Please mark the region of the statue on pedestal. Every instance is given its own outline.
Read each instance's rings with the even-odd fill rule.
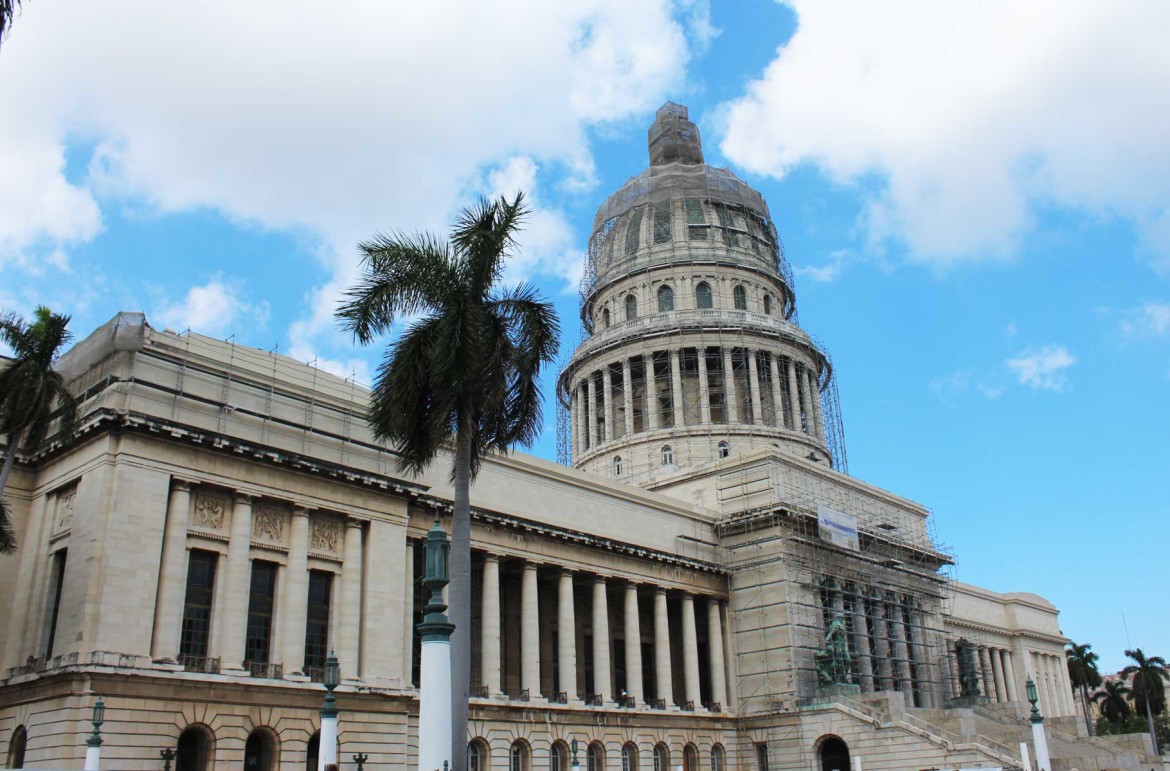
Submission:
[[[814,663],[820,685],[825,686],[849,683],[851,672],[851,658],[848,646],[847,632],[843,614],[836,611],[824,638],[825,647],[814,655]]]

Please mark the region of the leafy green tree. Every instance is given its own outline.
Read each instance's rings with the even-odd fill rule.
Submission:
[[[1066,648],[1066,660],[1071,684],[1080,694],[1087,731],[1089,736],[1093,735],[1093,725],[1089,711],[1088,689],[1100,686],[1102,681],[1100,673],[1097,666],[1098,656],[1091,651],[1091,645],[1069,642]]]
[[[1092,701],[1097,704],[1102,718],[1108,721],[1116,727],[1120,727],[1130,716],[1132,712],[1129,701],[1131,690],[1123,680],[1110,680],[1104,682],[1101,689],[1093,694]]]
[[[52,313],[47,307],[40,306],[35,309],[32,323],[27,323],[15,313],[0,318],[0,339],[11,349],[13,356],[0,371],[0,434],[8,436],[8,444],[3,465],[0,469],[0,495],[5,488],[18,453],[33,450],[41,444],[53,420],[58,419],[58,436],[70,437],[76,427],[77,403],[66,387],[63,378],[53,367],[63,347],[73,338],[66,328],[71,317]],[[0,501],[0,553],[12,553],[16,547],[14,534],[6,506]]]
[[[466,761],[467,710],[470,691],[470,487],[485,456],[532,443],[541,428],[541,366],[552,362],[558,349],[559,324],[552,304],[542,301],[533,287],[524,284],[508,289],[498,287],[504,261],[515,245],[515,236],[527,212],[522,193],[512,199],[484,200],[462,211],[447,243],[431,235],[382,234],[358,246],[363,255],[362,274],[336,313],[345,328],[365,345],[406,317],[420,317],[390,345],[376,374],[368,421],[375,435],[395,447],[401,468],[420,474],[453,438],[454,503],[450,565],[450,617],[456,628],[452,638],[452,771],[463,771]]]
[[[0,0],[0,43],[2,43],[4,37],[10,29],[13,20],[22,3],[22,0]]]
[[[1169,673],[1165,659],[1159,656],[1147,657],[1139,647],[1124,652],[1134,663],[1124,668],[1120,674],[1125,678],[1131,678],[1131,689],[1135,706],[1146,713],[1149,732],[1154,745],[1154,755],[1160,754],[1155,726],[1154,715],[1161,713],[1165,705],[1164,682]]]

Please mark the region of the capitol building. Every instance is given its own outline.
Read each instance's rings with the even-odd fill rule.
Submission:
[[[519,453],[486,460],[472,489],[472,693],[467,741],[470,771],[568,771],[574,760],[588,771],[831,771],[1020,767],[1020,743],[1031,738],[1024,683],[1035,682],[1056,770],[1141,767],[1149,748],[1136,737],[1086,738],[1068,680],[1056,607],[1034,593],[996,593],[951,579],[952,556],[935,541],[928,509],[849,475],[832,356],[799,322],[794,282],[766,201],[732,172],[705,164],[698,130],[682,106],[666,103],[649,130],[650,166],[606,199],[595,217],[581,299],[582,340],[557,380],[560,464]],[[95,699],[105,701],[103,770],[161,769],[160,750],[174,748],[178,771],[317,769],[324,660],[332,649],[340,660],[339,739],[343,770],[362,752],[366,769],[414,769],[417,763],[422,540],[437,516],[448,528],[453,494],[446,454],[422,477],[407,476],[366,425],[368,390],[290,358],[208,337],[155,329],[142,314],[123,312],[76,344],[59,365],[81,405],[78,434],[20,458],[6,492],[21,549],[0,567],[0,768],[80,769]]]

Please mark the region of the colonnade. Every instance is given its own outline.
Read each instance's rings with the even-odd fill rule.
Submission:
[[[985,645],[974,645],[975,661],[980,691],[991,703],[1005,703],[1023,700],[1022,679],[1018,679],[1014,652],[1009,649]],[[948,647],[953,693],[957,696],[961,691],[959,681],[959,668],[955,652],[957,641],[951,641]]]
[[[818,375],[813,368],[793,358],[766,351],[740,347],[689,347],[656,351],[609,362],[576,379],[572,392],[573,448],[575,457],[601,444],[631,434],[668,427],[730,423],[767,425],[805,433],[822,442],[825,438]]]
[[[1047,717],[1076,715],[1076,708],[1063,656],[1032,650],[1015,650],[984,644],[974,644],[974,650],[980,693],[993,703],[1025,702],[1024,681],[1030,676],[1037,685],[1040,712]],[[949,645],[948,659],[951,668],[952,692],[957,696],[960,692],[958,663],[955,652],[957,642],[952,640]]]
[[[501,649],[501,621],[504,602],[500,555],[485,554],[481,576],[479,697],[500,697],[605,706],[643,707],[724,710],[728,705],[725,647],[724,600],[670,589],[680,606],[681,650],[672,644],[667,588],[580,572],[527,560],[511,560],[511,567],[521,572],[519,606],[519,691],[505,690],[501,671],[506,652]],[[652,593],[652,661],[643,661],[642,609],[639,598]],[[542,679],[542,656],[550,653],[542,645],[542,631],[549,628],[555,617],[555,680]],[[538,572],[556,581],[555,608],[546,607],[540,595]],[[587,619],[577,610],[577,587],[590,599]],[[700,656],[699,631],[705,632],[707,656]],[[578,643],[589,636],[590,651],[578,650]],[[611,628],[611,614],[621,627],[622,636]],[[708,698],[704,701],[701,675],[706,675]],[[651,684],[653,695],[646,693],[645,683]],[[617,653],[616,641],[621,641],[621,653]],[[609,608],[614,600],[621,608]]]
[[[1067,672],[1067,665],[1064,657],[1037,651],[1028,651],[1030,674],[1037,686],[1041,712],[1046,717],[1073,715],[1077,714],[1076,706]]]
[[[821,582],[821,609],[824,614],[826,633],[833,618],[840,618],[845,624],[849,649],[853,662],[853,678],[863,692],[897,690],[906,694],[908,706],[933,707],[932,670],[928,648],[927,621],[925,613],[913,596],[851,582],[840,584],[832,577]]]

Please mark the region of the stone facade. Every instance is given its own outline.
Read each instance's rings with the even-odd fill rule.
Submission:
[[[521,454],[486,461],[473,488],[473,686],[468,740],[473,769],[568,769],[574,740],[587,769],[802,769],[838,767],[843,749],[870,770],[1018,764],[1018,743],[999,742],[1022,726],[1024,678],[1039,678],[1042,708],[1053,722],[1074,714],[1055,607],[1033,594],[999,594],[947,580],[950,557],[934,545],[925,508],[842,473],[823,401],[829,377],[828,358],[796,324],[793,286],[778,268],[737,268],[778,245],[758,193],[726,183],[757,219],[720,259],[719,275],[705,275],[717,313],[689,332],[682,297],[694,294],[697,277],[653,244],[656,215],[646,215],[650,269],[637,277],[617,267],[595,281],[585,314],[611,309],[610,330],[594,327],[561,380],[575,431],[575,469]],[[123,313],[76,345],[60,364],[83,406],[78,438],[21,460],[6,492],[22,549],[0,563],[0,710],[0,760],[33,768],[80,767],[96,694],[106,699],[104,768],[160,769],[159,749],[177,747],[180,770],[314,768],[323,657],[332,648],[340,660],[340,759],[367,752],[367,769],[413,768],[416,759],[420,542],[436,517],[447,518],[452,495],[446,454],[418,479],[400,473],[393,452],[375,441],[363,421],[368,394],[353,384],[287,358],[200,336],[152,329],[141,314]],[[702,165],[696,129],[670,105],[650,133],[664,174],[734,177]],[[982,698],[957,706],[955,643],[962,639],[977,647]],[[817,659],[836,620],[851,658],[843,683],[818,680]],[[628,368],[640,360],[660,369],[667,387],[637,415]],[[824,532],[825,509],[855,517],[857,542],[836,543]],[[702,348],[712,364],[700,389],[687,382],[686,351]],[[676,310],[640,315],[663,282],[675,282]],[[729,355],[746,366],[747,377],[720,388],[714,365]],[[632,295],[644,326],[620,329],[611,317]],[[625,241],[621,211],[598,214]],[[679,448],[672,464],[660,463],[663,443]],[[617,474],[610,459],[619,453],[632,464]],[[686,195],[669,203],[681,224]],[[1065,745],[1076,758],[1075,719]],[[737,308],[736,286],[744,287],[747,310]],[[709,200],[703,216],[722,220]]]

